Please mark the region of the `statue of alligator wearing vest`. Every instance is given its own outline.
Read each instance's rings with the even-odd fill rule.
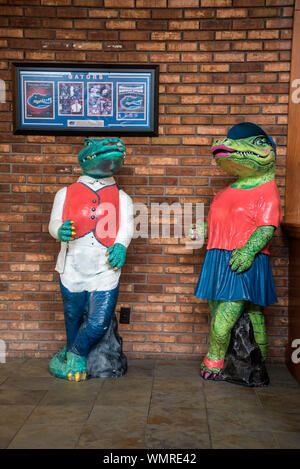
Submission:
[[[269,258],[269,244],[276,228],[281,223],[282,215],[279,193],[275,181],[275,167],[276,147],[272,138],[260,127],[248,121],[234,126],[229,130],[226,138],[214,141],[211,150],[217,164],[230,175],[238,176],[236,181],[218,193],[213,199],[206,222],[200,222],[191,226],[189,237],[195,241],[207,233],[208,239],[207,250],[195,293],[197,297],[208,300],[211,313],[210,344],[208,351],[201,365],[201,376],[207,380],[224,380],[251,386],[258,386],[268,384],[268,378],[264,363],[267,356],[267,337],[262,307],[275,303],[277,299]]]
[[[81,381],[90,376],[110,377],[120,375],[126,371],[126,357],[122,354],[120,337],[118,336],[115,312],[119,288],[120,270],[125,261],[126,251],[133,235],[133,206],[131,198],[118,187],[112,175],[123,166],[126,150],[123,142],[118,138],[105,138],[95,139],[87,138],[78,158],[82,173],[77,182],[58,191],[55,197],[49,225],[50,234],[61,241],[61,249],[57,260],[56,269],[60,275],[60,286],[63,301],[67,343],[51,360],[49,366],[51,374],[72,381]],[[112,369],[105,374],[95,371],[103,359],[103,353],[108,361],[113,354],[109,347],[117,347],[123,371],[116,372],[116,365],[112,363]]]

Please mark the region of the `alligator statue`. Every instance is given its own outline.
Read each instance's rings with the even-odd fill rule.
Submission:
[[[251,386],[268,384],[268,378],[263,370],[260,377],[254,377],[258,359],[264,362],[267,357],[267,336],[262,307],[278,302],[269,259],[269,244],[276,228],[280,225],[282,214],[279,193],[275,181],[275,168],[276,146],[272,138],[260,127],[250,122],[244,122],[234,126],[229,130],[226,138],[214,141],[211,150],[217,164],[229,174],[237,177],[236,181],[215,196],[209,210],[207,221],[194,224],[190,227],[189,237],[194,240],[207,235],[208,239],[207,250],[195,293],[197,297],[208,300],[211,313],[210,342],[208,351],[201,365],[201,375],[204,379],[232,381]],[[234,376],[228,376],[228,367],[234,370]],[[251,361],[249,371],[245,371],[248,365],[246,360]],[[253,336],[253,341],[246,346],[249,341],[249,334]],[[241,350],[243,348],[243,357],[237,357]]]
[[[109,343],[118,347],[119,359],[124,365],[124,357],[120,349],[120,339],[117,333],[115,310],[119,288],[120,270],[125,261],[126,251],[133,235],[133,206],[131,198],[116,184],[113,175],[123,166],[126,150],[124,144],[119,138],[103,138],[97,139],[87,138],[78,156],[82,174],[75,183],[58,191],[54,200],[49,226],[50,235],[61,241],[61,249],[57,260],[56,269],[60,275],[60,287],[63,301],[67,343],[51,360],[49,366],[50,372],[57,377],[73,381],[82,381],[94,373],[89,373],[89,355],[93,354],[93,360],[95,364],[95,346],[101,356],[101,347],[107,358],[110,354]],[[106,370],[105,377],[117,375],[115,362],[110,372]],[[119,375],[125,372],[125,364]],[[98,364],[104,359],[99,357]]]

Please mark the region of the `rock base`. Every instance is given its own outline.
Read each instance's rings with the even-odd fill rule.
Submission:
[[[102,338],[96,345],[94,345],[89,353],[87,361],[87,378],[110,378],[123,376],[127,370],[127,359],[122,350],[122,339],[118,332],[118,321],[116,315],[114,313],[109,327],[106,334]]]

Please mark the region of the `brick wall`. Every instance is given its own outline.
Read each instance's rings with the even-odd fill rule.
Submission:
[[[278,146],[277,183],[284,198],[288,95],[293,6],[292,0],[0,0],[0,76],[7,84],[7,103],[0,105],[1,210],[0,337],[5,340],[11,357],[49,357],[64,343],[64,324],[57,275],[54,271],[54,262],[59,246],[48,234],[47,227],[54,194],[58,189],[75,181],[79,173],[76,156],[84,137],[13,136],[12,131],[11,61],[59,61],[160,64],[160,99],[159,136],[154,138],[125,138],[128,150],[127,162],[117,179],[126,192],[136,201],[148,204],[152,202],[204,202],[207,210],[213,195],[231,181],[211,160],[209,148],[214,137],[226,135],[227,128],[245,118],[261,125],[276,138]],[[180,240],[172,239],[137,239],[131,245],[123,272],[119,305],[130,306],[132,311],[132,324],[121,326],[126,354],[136,357],[159,357],[197,359],[207,351],[209,324],[209,311],[206,302],[195,298],[193,292],[205,251],[187,251]],[[287,335],[287,244],[279,228],[272,245],[272,263],[279,299],[278,304],[266,309],[271,361],[283,361]]]

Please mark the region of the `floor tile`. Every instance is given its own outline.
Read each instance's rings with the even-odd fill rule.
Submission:
[[[0,372],[4,370],[6,371],[10,371],[11,372],[15,370],[16,371],[20,369],[20,367],[24,365],[28,359],[17,359],[15,360],[9,360],[5,363],[0,363]]]
[[[208,432],[203,433],[203,426],[190,426],[192,427],[177,425],[169,425],[163,424],[161,425],[147,425],[145,440],[147,448],[156,449],[206,449],[210,448],[210,440]]]
[[[264,410],[264,415],[266,420],[266,424],[267,428],[271,431],[300,432],[300,413],[294,413],[276,412],[273,410]]]
[[[116,448],[129,449],[145,448],[145,427],[133,425],[134,426],[116,427],[109,427],[105,429],[96,425],[91,424],[89,425],[85,425],[82,432],[78,443],[76,447],[82,449],[92,448],[97,449],[112,449]]]
[[[15,436],[19,430],[21,426],[22,425],[12,424],[8,424],[4,426],[0,426],[0,449],[4,449],[8,447],[8,446]]]
[[[13,425],[19,425],[23,424],[29,415],[31,414],[35,407],[34,405],[0,405],[0,426]]]
[[[109,390],[114,391],[120,390],[125,392],[135,390],[138,392],[142,391],[146,392],[149,391],[150,393],[153,383],[153,377],[147,377],[142,380],[136,377],[122,377],[117,380],[116,379],[112,380],[106,380],[102,388],[102,392],[108,392]]]
[[[74,448],[79,438],[82,428],[82,426],[70,425],[51,425],[47,424],[43,425],[35,425],[25,424],[20,430],[8,446],[8,449],[70,449]]]
[[[258,431],[254,432],[237,430],[238,431],[233,431],[225,426],[223,432],[211,432],[212,446],[213,449],[273,449],[278,448],[277,443],[272,433],[267,431]]]
[[[50,377],[22,377],[13,375],[12,377],[8,377],[5,382],[1,385],[1,389],[29,390],[38,390],[45,391],[49,389],[53,386],[53,378],[49,376]]]
[[[53,405],[57,406],[61,405],[62,406],[75,405],[75,403],[80,403],[93,404],[97,396],[99,391],[95,389],[91,390],[87,390],[86,388],[74,387],[70,387],[67,392],[61,389],[50,389],[44,396],[39,405],[42,406],[49,406]]]
[[[45,405],[36,407],[25,423],[33,425],[42,424],[60,425],[77,424],[81,424],[85,423],[89,416],[92,408],[90,404],[76,402],[72,405]]]
[[[152,393],[151,402],[151,406],[183,407],[184,408],[186,407],[198,409],[204,409],[206,405],[206,402],[204,394],[201,389],[196,392],[184,392],[170,391],[166,392],[162,391],[158,391],[154,389]]]
[[[49,370],[49,359],[27,359],[18,370],[18,374],[22,376],[28,376],[47,377],[51,376]]]
[[[0,376],[0,386],[2,386],[8,378],[8,376],[4,375],[2,376]]]
[[[154,373],[155,377],[168,378],[176,378],[186,380],[192,380],[199,381],[202,385],[203,381],[200,375],[200,365],[192,362],[189,367],[185,362],[183,363],[179,362],[177,366],[172,365],[171,362],[158,362],[155,368]]]
[[[137,379],[141,382],[145,379],[153,379],[154,373],[154,369],[152,369],[136,367],[137,368],[130,368],[126,374],[120,378],[116,379],[117,382],[120,379]]]
[[[171,391],[174,391],[178,393],[185,392],[189,392],[200,393],[202,389],[202,384],[200,380],[196,381],[192,379],[190,380],[181,378],[162,378],[154,378],[153,391],[159,391],[167,393]]]
[[[226,424],[226,427],[237,431],[241,430],[242,431],[248,430],[249,431],[255,431],[258,429],[263,430],[268,430],[267,419],[262,410],[240,411],[239,409],[238,413],[235,408],[231,409],[220,409],[216,408],[214,409],[207,409],[208,417],[209,427],[212,432],[222,432],[224,428],[224,424]]]
[[[248,411],[248,412],[261,410],[262,407],[260,403],[255,394],[249,395],[242,395],[238,396],[234,394],[232,395],[224,395],[220,394],[216,395],[212,394],[206,394],[206,404],[208,409],[228,410],[243,411]]]
[[[282,411],[288,413],[300,413],[300,385],[298,389],[273,388],[266,389],[262,391],[256,391],[263,408],[270,411],[278,412]]]
[[[278,444],[281,449],[300,449],[300,432],[274,432],[274,436]]]
[[[0,378],[5,377],[12,376],[13,374],[17,374],[21,372],[19,371],[26,361],[27,360],[11,360],[4,363],[0,363]]]
[[[163,424],[201,427],[203,433],[208,432],[207,415],[205,409],[197,409],[188,407],[174,407],[166,405],[164,406],[151,406],[148,419],[148,424],[159,425]]]
[[[93,424],[104,428],[109,427],[132,426],[136,425],[138,426],[142,425],[146,425],[147,421],[148,411],[148,407],[119,406],[115,406],[95,405],[91,412],[87,422],[89,424]]]
[[[45,395],[46,391],[42,390],[31,390],[9,389],[2,389],[2,386],[0,389],[0,405],[36,405],[42,398]]]
[[[245,386],[241,386],[237,385],[227,382],[220,382],[211,380],[207,380],[201,379],[204,384],[204,390],[207,395],[231,396],[248,396],[255,395],[255,388]]]
[[[122,388],[111,389],[107,389],[106,391],[104,387],[100,391],[97,397],[95,404],[97,405],[120,406],[126,406],[124,405],[133,406],[137,406],[139,407],[144,406],[148,407],[150,402],[151,396],[151,389],[132,388],[126,389],[126,393]]]
[[[139,369],[153,369],[155,366],[156,361],[153,359],[135,359],[129,358],[128,361],[128,370],[130,371],[131,367],[133,369],[141,368]]]

